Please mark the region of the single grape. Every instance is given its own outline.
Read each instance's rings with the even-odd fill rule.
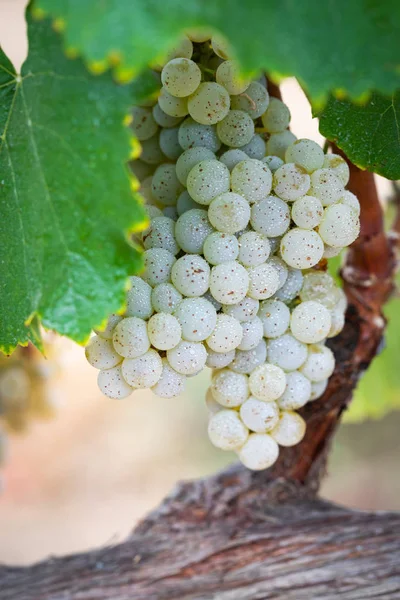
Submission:
[[[346,161],[340,155],[332,154],[326,154],[324,158],[323,168],[333,171],[336,176],[342,181],[343,186],[346,186],[349,181],[350,177],[350,170],[348,165]]]
[[[323,241],[330,246],[335,247],[342,247],[350,245],[358,237],[360,229],[360,222],[356,212],[348,205],[341,203],[326,207],[323,218],[318,231]]]
[[[179,129],[178,139],[181,146],[184,150],[192,149],[196,147],[201,147],[206,148],[215,153],[221,148],[221,142],[217,135],[217,131],[215,125],[202,124],[188,116],[180,126]]]
[[[133,119],[132,124],[132,129],[137,138],[141,141],[148,139],[155,135],[158,129],[158,125],[153,117],[152,111],[148,108],[143,108],[138,106],[134,106],[132,110],[132,115]]]
[[[238,232],[246,227],[250,219],[250,207],[247,201],[241,196],[235,193],[227,192],[216,197],[211,203],[209,207],[208,214],[209,219],[212,225],[220,232],[233,234]]]
[[[191,95],[197,89],[201,82],[201,70],[195,62],[187,58],[174,58],[163,67],[161,74],[161,80],[164,87],[172,96],[179,97],[185,97]]]
[[[269,257],[268,263],[276,269],[278,273],[279,279],[279,284],[278,291],[285,284],[288,277],[289,272],[288,267],[284,261],[280,257],[276,256]]]
[[[326,338],[331,328],[331,318],[330,311],[324,306],[318,302],[314,301],[305,301],[297,305],[294,309],[291,315],[291,319],[290,328],[292,333],[299,341],[310,344],[319,342]]]
[[[276,237],[282,235],[288,230],[290,223],[290,210],[286,202],[274,196],[268,196],[253,205],[251,209],[251,225],[256,232],[268,237]]]
[[[259,134],[255,134],[248,143],[240,147],[240,150],[244,152],[250,159],[254,159],[261,160],[265,156],[266,152],[266,144],[263,138]]]
[[[290,146],[295,142],[297,138],[291,131],[285,130],[284,132],[271,134],[266,144],[266,155],[273,155],[280,158],[283,161],[285,157],[285,154],[289,146]]]
[[[213,35],[211,39],[211,46],[215,54],[226,61],[231,53],[231,49],[229,44],[226,39],[219,35]]]
[[[263,326],[263,333],[266,338],[275,338],[281,336],[288,330],[290,321],[290,309],[282,302],[275,299],[261,301],[258,314]]]
[[[95,368],[103,370],[104,369],[109,369],[119,364],[123,359],[115,349],[111,340],[103,338],[95,334],[89,341],[85,349],[86,360]]]
[[[242,196],[250,203],[260,201],[268,196],[271,190],[272,184],[272,175],[270,170],[262,161],[251,159],[240,162],[236,165],[232,171],[231,176],[231,187],[232,191]]]
[[[217,123],[217,134],[222,143],[230,147],[237,148],[249,143],[253,137],[255,132],[254,123],[251,117],[246,112],[238,110],[230,110],[226,116]]]
[[[326,206],[333,204],[344,194],[344,187],[340,178],[332,170],[324,168],[326,169],[319,169],[311,174],[311,181],[310,194],[320,199],[323,205]]]
[[[168,350],[177,346],[181,339],[181,325],[176,317],[168,313],[156,313],[149,319],[147,327],[148,336],[152,345],[159,350]]]
[[[128,384],[134,388],[143,389],[153,387],[159,380],[162,373],[162,360],[158,352],[154,349],[150,349],[144,354],[135,358],[125,358],[122,364],[122,373],[123,377]]]
[[[329,338],[334,337],[342,331],[345,324],[345,314],[340,307],[336,307],[330,311],[331,319],[331,327],[327,337]]]
[[[108,318],[106,325],[101,329],[95,329],[94,331],[99,337],[110,340],[112,339],[114,329],[117,324],[121,321],[123,317],[119,315],[113,314]]]
[[[339,199],[338,202],[344,204],[348,206],[354,210],[357,216],[359,216],[361,211],[360,203],[358,199],[352,192],[345,190],[343,194]]]
[[[306,404],[311,399],[311,381],[298,371],[293,371],[286,374],[286,387],[284,393],[277,401],[279,408],[283,410],[297,410]]]
[[[208,236],[214,231],[208,219],[208,215],[206,210],[198,209],[192,209],[180,216],[176,223],[175,232],[176,241],[182,249],[184,251],[188,253],[199,254],[203,253],[203,245]]]
[[[314,171],[322,168],[325,156],[321,147],[314,141],[307,139],[298,139],[286,150],[285,157],[285,161],[288,163],[293,163],[305,169],[310,174]]]
[[[238,453],[239,458],[244,466],[252,470],[263,470],[273,465],[276,461],[279,455],[279,448],[277,443],[269,434],[257,433],[252,433],[240,449]]]
[[[224,313],[229,315],[241,322],[246,322],[254,319],[257,315],[259,308],[260,304],[258,300],[247,296],[239,302],[235,304],[231,305],[225,305],[222,307]]]
[[[257,81],[253,81],[243,92],[231,98],[231,105],[232,109],[245,111],[250,115],[253,120],[258,118],[267,110],[270,99],[267,91],[265,87]]]
[[[249,279],[248,295],[252,298],[260,300],[272,297],[279,288],[279,274],[275,268],[267,262],[258,266],[248,269]]]
[[[228,410],[222,410],[211,416],[208,427],[208,435],[213,445],[223,450],[233,450],[241,447],[245,442],[248,436],[248,431],[247,429],[240,419],[236,411],[227,409]]]
[[[269,239],[254,231],[249,231],[240,236],[239,241],[239,254],[238,261],[246,267],[254,267],[266,262],[270,253]]]
[[[165,156],[171,160],[175,161],[182,154],[183,150],[179,143],[178,139],[179,127],[174,128],[162,129],[159,136],[159,144],[161,149]]]
[[[125,317],[138,317],[147,320],[153,313],[151,298],[152,287],[141,278],[133,275],[130,279],[131,287],[128,292],[126,298],[126,304]],[[113,337],[110,334],[110,339]]]
[[[268,344],[268,361],[286,371],[293,371],[300,368],[304,364],[307,359],[307,345],[301,342],[288,333],[286,333],[278,337],[270,340]]]
[[[166,313],[170,314],[174,313],[182,300],[182,296],[171,283],[162,283],[155,286],[151,292],[151,300],[152,306],[156,312]]]
[[[248,158],[247,154],[240,149],[230,149],[225,152],[219,157],[220,162],[226,165],[230,171],[240,162]]]
[[[235,318],[225,314],[218,314],[217,317],[216,324],[211,334],[207,339],[207,345],[216,352],[228,352],[237,348],[241,341],[243,333],[241,325]]]
[[[259,433],[266,433],[275,427],[279,421],[279,409],[276,402],[264,402],[250,396],[240,407],[240,417],[242,421],[249,430]]]
[[[321,381],[330,377],[334,371],[335,363],[334,355],[330,349],[321,344],[310,345],[307,358],[300,370],[305,376],[313,382]]]
[[[313,300],[325,306],[326,308],[331,309],[336,305],[340,298],[340,291],[332,276],[325,272],[321,271],[312,271],[304,275],[303,284],[299,294],[300,298],[303,302]]]
[[[209,289],[210,275],[210,268],[207,262],[201,257],[197,255],[190,255],[188,254],[178,259],[172,268],[171,277],[173,283],[178,291],[185,296],[192,297],[201,296]]]
[[[199,163],[204,160],[215,160],[215,155],[210,149],[200,146],[196,146],[186,150],[181,154],[176,163],[176,173],[179,180],[185,187],[187,183],[187,178],[191,170]]]
[[[165,128],[169,128],[177,126],[181,122],[183,117],[175,117],[168,114],[164,112],[157,102],[152,109],[153,118],[159,126]]]
[[[144,271],[141,276],[151,287],[161,283],[168,283],[171,279],[172,267],[176,261],[175,257],[172,253],[164,249],[154,248],[144,252],[143,255]]]
[[[285,234],[281,241],[280,249],[283,260],[291,267],[299,269],[307,269],[312,267],[320,261],[323,255],[324,249],[324,245],[320,235],[314,231],[305,230],[300,228],[294,228]]]
[[[186,380],[185,376],[176,372],[169,364],[166,358],[162,358],[162,373],[160,378],[156,384],[151,389],[156,395],[165,398],[171,398],[179,396],[184,391]]]
[[[205,42],[211,39],[212,35],[212,32],[206,29],[201,28],[197,28],[195,29],[190,29],[187,33],[187,34],[189,38],[192,42],[201,43]]]
[[[298,227],[305,229],[313,229],[319,225],[322,220],[324,214],[324,210],[321,202],[319,199],[309,195],[307,195],[297,199],[293,204],[291,214],[292,219]]]
[[[287,106],[282,101],[277,98],[271,97],[267,109],[261,117],[263,125],[268,133],[278,133],[284,131],[289,126],[290,120],[290,112]]]
[[[134,391],[132,386],[127,383],[122,374],[121,364],[112,368],[99,371],[97,381],[100,391],[109,398],[116,399],[122,399],[128,397]]]
[[[165,160],[165,156],[162,151],[159,144],[159,137],[158,133],[150,138],[141,142],[141,150],[140,159],[145,163],[152,165],[157,165]]]
[[[310,401],[313,401],[319,399],[324,393],[327,387],[329,379],[323,379],[323,380],[316,382],[311,382],[311,392]]]
[[[214,399],[223,406],[229,408],[233,408],[241,405],[249,396],[249,389],[248,378],[246,375],[233,372],[228,367],[214,374],[211,385],[211,388]]]
[[[257,347],[263,337],[263,323],[259,317],[256,317],[250,321],[243,322],[242,325],[243,334],[241,342],[237,349],[246,351],[251,350]]]
[[[307,193],[310,187],[310,177],[306,171],[301,167],[292,163],[287,163],[278,169],[273,176],[273,187],[276,194],[285,201],[293,201]]]
[[[280,397],[285,390],[286,382],[286,377],[284,372],[280,367],[267,363],[259,366],[250,374],[249,381],[249,387],[252,395],[259,400],[267,402],[273,401]]]
[[[192,168],[187,177],[187,188],[190,195],[197,203],[204,205],[209,205],[213,199],[229,190],[230,186],[230,174],[228,168],[222,163],[216,160],[202,160]]]
[[[176,207],[178,216],[180,216],[186,212],[192,209],[197,208],[201,208],[201,206],[192,199],[186,190],[182,192],[178,198]]]
[[[222,369],[227,366],[231,364],[235,357],[235,349],[228,352],[222,353],[224,352],[216,352],[212,350],[207,346],[207,354],[206,365],[213,369]]]
[[[285,411],[281,411],[279,421],[275,428],[270,433],[271,437],[281,446],[288,447],[298,444],[304,437],[306,429],[306,424],[303,418],[295,412]]]
[[[200,84],[196,90],[189,98],[187,105],[190,116],[199,123],[207,125],[211,125],[219,122],[228,114],[230,106],[230,98],[228,93],[223,86],[214,82],[205,82]]]
[[[171,219],[175,222],[177,221],[179,215],[178,214],[176,206],[168,206],[164,208],[162,212],[163,216],[167,217]]]
[[[210,302],[204,298],[187,298],[180,303],[174,315],[178,320],[182,329],[182,339],[195,342],[203,341],[211,335],[216,325],[217,319],[217,315],[216,310]]]
[[[246,270],[241,264],[236,261],[230,261],[214,266],[211,271],[210,282],[210,291],[213,297],[219,302],[226,305],[239,303],[245,297],[249,286],[249,276]]]
[[[240,71],[238,64],[232,60],[227,60],[220,64],[216,72],[216,82],[224,87],[230,95],[235,95],[240,94],[246,90],[249,85],[249,81],[242,77]]]
[[[170,218],[163,216],[152,219],[150,226],[146,231],[142,239],[144,247],[147,250],[154,248],[162,248],[170,252],[175,255],[179,253],[180,247],[175,236],[175,222]]]
[[[210,264],[215,265],[236,260],[239,253],[239,244],[237,238],[232,234],[217,232],[213,232],[205,238],[203,249],[204,257]]]
[[[262,160],[268,167],[272,173],[275,173],[284,163],[284,162],[279,156],[269,155],[270,156],[265,156]]]
[[[167,351],[167,358],[170,365],[175,371],[184,375],[192,375],[197,373],[203,369],[206,363],[207,356],[207,352],[203,344],[199,342],[194,342],[182,341],[175,347]]]
[[[236,350],[235,357],[233,361],[229,365],[230,369],[235,372],[245,374],[251,374],[255,368],[265,363],[267,355],[267,345],[265,340],[261,340],[255,348],[251,350]]]
[[[188,98],[179,98],[172,95],[163,87],[161,90],[158,100],[158,103],[163,112],[172,117],[184,117],[188,114],[189,110],[188,102]]]
[[[133,358],[137,357],[147,352],[150,347],[150,343],[147,331],[147,325],[144,320],[136,317],[127,317],[121,321],[115,328],[113,336],[113,343],[115,351],[122,357]]]
[[[183,190],[183,188],[176,175],[175,166],[172,164],[166,163],[158,166],[153,176],[152,183],[152,193],[157,202],[165,206],[176,205],[177,199],[180,194]]]
[[[222,410],[222,409],[221,405],[216,402],[213,397],[211,392],[211,388],[208,388],[206,392],[205,401],[208,412],[209,417],[210,417],[218,412]]]
[[[283,286],[279,288],[274,297],[279,300],[286,303],[290,302],[297,296],[299,292],[302,287],[303,281],[303,275],[301,270],[288,267],[288,273],[287,278]]]

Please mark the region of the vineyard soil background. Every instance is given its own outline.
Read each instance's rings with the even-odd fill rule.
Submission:
[[[183,398],[168,404],[146,392],[120,404],[102,397],[97,388],[93,371],[83,359],[83,350],[66,340],[57,342],[61,358],[62,368],[58,381],[61,404],[56,420],[49,423],[35,423],[27,436],[13,438],[10,460],[5,471],[7,487],[0,499],[0,560],[20,564],[43,558],[50,554],[61,554],[120,541],[142,517],[170,491],[177,479],[197,477],[211,473],[234,459],[233,455],[222,455],[210,445],[204,435],[206,419],[202,396],[207,381],[191,383]],[[329,464],[329,474],[322,485],[322,497],[350,506],[367,509],[400,509],[400,479],[394,475],[400,456],[400,445],[398,441],[399,416],[393,415],[381,421],[354,425],[343,425],[336,439]],[[26,49],[22,0],[0,0],[3,19],[0,25],[0,40],[5,50],[17,65],[22,62]],[[282,85],[282,93],[292,112],[292,129],[298,137],[307,137],[321,143],[316,121],[312,122],[307,101],[295,81],[288,79]],[[389,185],[383,178],[377,177],[381,198],[389,193]],[[145,425],[153,421],[156,414],[158,444],[152,443],[156,432]]]

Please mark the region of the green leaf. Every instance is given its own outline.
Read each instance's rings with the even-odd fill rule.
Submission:
[[[386,306],[385,313],[388,320],[388,326],[385,338],[385,347],[375,359],[360,381],[348,411],[344,412],[344,422],[359,422],[369,419],[382,418],[391,411],[400,409],[400,371],[399,367],[400,345],[400,303],[399,299],[394,299]]]
[[[122,75],[133,74],[165,53],[177,40],[182,31],[196,27],[210,27],[227,37],[245,71],[264,70],[275,76],[296,76],[308,91],[312,100],[321,102],[331,90],[346,90],[351,97],[359,97],[367,91],[374,89],[389,93],[400,87],[399,57],[400,53],[400,3],[396,0],[350,0],[340,3],[311,0],[304,2],[292,0],[216,0],[204,2],[197,0],[126,0],[102,2],[95,0],[37,0],[37,12],[47,12],[58,19],[57,26],[65,30],[67,48],[80,52],[95,68],[104,68],[119,58]]]
[[[323,111],[318,114],[320,121],[320,132],[330,140],[335,142],[346,154],[351,161],[361,168],[375,172],[389,179],[400,179],[400,90],[391,96],[374,93],[365,105],[354,104],[346,100],[341,101],[331,97]]]
[[[93,326],[99,326],[110,313],[122,308],[127,276],[137,271],[141,265],[140,255],[128,241],[128,232],[143,222],[144,212],[131,190],[131,181],[126,163],[130,154],[130,133],[124,122],[131,103],[131,90],[115,84],[109,76],[95,77],[89,75],[81,62],[65,59],[58,35],[51,30],[48,22],[35,23],[29,22],[29,56],[23,67],[21,76],[17,76],[7,57],[0,50],[0,246],[2,254],[0,264],[0,348],[7,353],[29,340],[38,342],[38,319],[47,328],[53,329],[79,342],[85,342]]]

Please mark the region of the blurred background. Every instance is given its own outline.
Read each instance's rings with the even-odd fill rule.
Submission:
[[[85,361],[83,349],[65,339],[48,337],[48,360],[34,350],[15,355],[13,364],[0,360],[0,395],[9,385],[28,386],[31,391],[29,414],[16,411],[8,425],[20,432],[9,437],[7,459],[0,471],[3,487],[0,497],[0,562],[25,564],[48,556],[79,551],[120,541],[129,533],[137,521],[158,504],[179,479],[200,477],[214,472],[235,459],[233,455],[220,452],[209,444],[206,432],[207,418],[203,395],[208,382],[207,373],[190,380],[185,396],[174,400],[164,400],[144,391],[120,402],[107,399],[100,394],[96,384],[97,372]],[[328,499],[360,509],[400,509],[400,438],[400,413],[388,413],[388,408],[400,406],[400,301],[394,299],[386,309],[391,322],[384,350],[360,384],[348,421],[358,421],[365,413],[371,419],[358,423],[343,424],[336,437],[321,495]],[[27,51],[23,13],[25,0],[0,0],[0,44],[17,68],[21,66]],[[306,137],[323,142],[307,101],[294,80],[288,79],[282,85],[284,100],[292,111],[292,130],[299,137]],[[391,193],[390,183],[377,177],[381,197],[384,202]],[[3,376],[12,365],[12,373],[5,382]]]

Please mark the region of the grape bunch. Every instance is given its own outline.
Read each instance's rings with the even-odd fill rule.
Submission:
[[[87,360],[99,370],[98,387],[109,398],[125,398],[138,389],[151,388],[156,395],[169,399],[182,393],[187,379],[210,367],[212,381],[206,395],[209,418],[208,434],[212,443],[220,449],[236,451],[244,466],[258,471],[275,463],[281,446],[293,446],[305,436],[305,422],[296,410],[321,396],[334,369],[335,359],[325,342],[343,329],[347,299],[329,274],[321,269],[322,260],[336,255],[355,240],[359,231],[359,201],[345,186],[350,178],[348,164],[338,155],[325,153],[314,141],[296,138],[289,130],[290,111],[280,99],[269,96],[264,76],[252,81],[243,78],[224,41],[195,32],[173,49],[164,64],[153,67],[161,79],[158,95],[133,108],[133,130],[141,145],[141,155],[131,166],[139,181],[150,223],[137,241],[143,246],[144,272],[131,278],[124,315],[112,315],[105,328],[92,337],[86,349]]]

